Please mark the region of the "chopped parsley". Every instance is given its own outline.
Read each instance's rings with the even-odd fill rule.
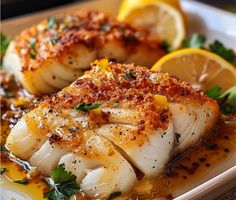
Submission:
[[[30,52],[30,56],[33,60],[34,59],[36,58],[36,54],[34,52]]]
[[[5,173],[7,170],[7,168],[0,168],[0,173],[1,175]]]
[[[5,52],[11,40],[9,39],[11,38],[6,37],[1,31],[0,34],[0,38],[1,42],[0,40],[1,47],[0,45],[0,52],[2,56]]]
[[[44,193],[44,197],[48,199],[49,200],[66,200],[68,199],[79,191],[79,186],[76,181],[76,176],[71,173],[72,172],[67,172],[64,167],[62,164],[52,170],[52,176],[50,181],[46,180],[45,179],[46,183],[50,186],[50,191]]]
[[[101,30],[105,32],[107,32],[111,30],[111,25],[109,24],[104,24],[101,26]]]
[[[86,112],[90,110],[98,108],[101,104],[97,102],[96,103],[92,103],[86,104],[87,103],[82,103],[73,107],[72,108],[76,110],[80,110],[84,112]]]
[[[0,151],[3,152],[8,152],[8,151],[4,145],[1,145],[0,147]]]
[[[30,58],[35,59],[36,57],[36,48],[35,50],[36,42],[36,38],[31,38],[28,43],[30,49],[30,53],[28,54],[30,54]]]
[[[29,42],[29,46],[31,49],[35,49],[36,41],[35,37],[34,39],[33,37]]]
[[[227,49],[220,41],[216,40],[211,44],[210,43],[209,48],[213,53],[217,54],[229,62],[234,62],[236,56],[233,50],[231,49]]]
[[[28,185],[29,184],[29,180],[27,179],[23,179],[21,180],[17,180],[13,182],[24,185]]]
[[[221,88],[218,86],[213,86],[213,87],[206,91],[205,94],[209,97],[214,99],[217,100],[218,103],[220,107],[222,113],[227,115],[228,114],[235,114],[236,112],[236,86],[234,86],[229,89],[223,93],[221,92]]]
[[[212,150],[216,149],[218,147],[217,144],[211,143],[207,143],[206,145],[207,149]]]
[[[202,35],[198,34],[194,33],[196,34],[194,34],[189,38],[185,40],[184,39],[183,46],[185,48],[204,48],[204,46],[206,41],[206,37]]]
[[[163,41],[161,44],[161,48],[168,52],[171,52],[171,49],[169,43],[167,41]]]
[[[128,79],[134,79],[135,80],[136,79],[136,75],[131,72],[129,72],[125,74],[125,78]]]
[[[115,199],[117,197],[121,196],[122,193],[119,191],[111,193],[108,199],[109,200]]]
[[[69,127],[68,130],[70,133],[73,133],[77,131],[78,130],[77,127]]]
[[[55,45],[57,43],[58,39],[59,39],[58,34],[55,34],[50,40],[52,45]]]
[[[113,105],[114,108],[118,107],[119,103],[118,101],[115,101]]]
[[[177,143],[179,143],[179,140],[181,136],[181,134],[177,133],[175,133],[175,135]]]
[[[4,96],[7,98],[14,98],[14,94],[13,93],[8,91],[4,91]]]
[[[205,94],[209,97],[214,99],[218,99],[221,94],[221,88],[217,85],[214,86],[206,91]]]
[[[1,32],[0,33],[0,59],[2,64],[2,59],[4,55],[11,40],[11,39],[7,37]]]
[[[55,29],[57,27],[57,23],[55,18],[52,17],[48,18],[48,19],[47,23],[49,28]]]

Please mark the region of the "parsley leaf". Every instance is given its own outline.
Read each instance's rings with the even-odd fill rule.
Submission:
[[[175,135],[177,143],[179,143],[179,139],[181,136],[181,134],[177,133],[175,133]]]
[[[135,80],[136,79],[136,75],[131,72],[129,72],[125,74],[125,78],[128,79],[134,79]]]
[[[11,40],[11,39],[7,37],[1,32],[0,33],[0,58],[2,63],[2,59],[10,42]]]
[[[98,108],[101,104],[99,103],[92,103],[88,104],[84,103],[82,103],[78,105],[73,107],[72,108],[76,110],[80,110],[84,112],[86,112],[90,110]]]
[[[205,94],[209,97],[214,99],[217,100],[217,101],[220,106],[221,112],[224,114],[235,114],[236,112],[236,86],[234,86],[229,89],[223,93],[221,93],[220,88],[219,86],[213,86],[213,87],[206,91]]]
[[[168,52],[171,52],[171,49],[169,43],[167,41],[163,41],[161,44],[161,48]]]
[[[57,22],[55,18],[52,17],[48,18],[48,19],[47,23],[49,28],[55,29],[57,26]]]
[[[211,143],[207,143],[206,145],[207,149],[212,150],[216,149],[218,147],[217,144]]]
[[[108,199],[109,200],[115,199],[116,197],[121,196],[122,193],[119,191],[111,193]]]
[[[221,94],[221,88],[217,85],[214,86],[206,91],[205,94],[209,97],[215,99],[219,98],[219,97]]]
[[[33,60],[34,59],[36,58],[36,54],[34,52],[30,52],[30,56]]]
[[[24,185],[28,185],[29,184],[29,180],[27,179],[23,179],[21,180],[17,180],[13,182]]]
[[[31,38],[29,41],[29,46],[31,49],[35,49],[36,41],[36,39],[35,38]]]
[[[4,145],[0,145],[0,151],[3,152],[8,152],[8,151]]]
[[[0,168],[0,174],[5,174],[3,173],[7,171],[7,168]]]
[[[211,45],[210,43],[209,48],[213,53],[217,54],[229,62],[233,62],[234,61],[236,56],[233,50],[231,49],[227,49],[222,43],[217,40],[215,40]]]
[[[114,109],[115,108],[119,106],[119,102],[117,101],[115,101],[113,105]]]
[[[69,181],[74,181],[76,180],[76,176],[74,175],[70,172],[65,171],[65,169],[63,165],[59,165],[58,167],[52,170],[52,176],[55,183],[61,183]]]
[[[14,94],[12,92],[8,91],[4,91],[4,96],[7,98],[14,98]]]
[[[71,173],[72,172],[67,172],[64,167],[64,165],[59,165],[58,167],[52,170],[52,177],[51,181],[48,181],[47,179],[47,185],[48,183],[51,187],[51,190],[45,193],[44,192],[44,197],[48,199],[49,200],[65,200],[69,199],[72,195],[76,194],[79,190],[79,187],[76,181],[76,176]]]
[[[184,48],[203,48],[205,44],[206,40],[206,37],[202,35],[198,34],[194,33],[196,34],[194,34],[188,39],[184,40],[183,45]]]

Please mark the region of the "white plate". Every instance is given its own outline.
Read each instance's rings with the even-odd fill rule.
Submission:
[[[228,47],[230,47],[236,51],[236,15],[204,4],[189,0],[182,0],[181,4],[188,18],[188,36],[192,33],[201,33],[207,36],[209,43],[216,39],[222,42]],[[233,156],[216,166],[205,176],[196,181],[187,187],[181,189],[176,195],[176,200],[201,199],[205,199],[209,200],[214,199],[225,192],[229,190],[236,185],[236,151]],[[100,0],[98,1],[92,1],[84,3],[76,3],[72,5],[62,7],[42,12],[3,21],[2,26],[2,30],[6,35],[13,36],[23,29],[32,25],[44,18],[50,16],[60,13],[64,13],[83,8],[86,9],[94,9],[104,11],[115,16],[121,0]],[[2,188],[0,199],[8,200],[9,195],[21,200],[30,199],[23,195],[16,197],[17,194],[10,191],[5,188]]]

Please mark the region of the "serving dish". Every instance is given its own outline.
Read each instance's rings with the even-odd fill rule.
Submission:
[[[236,50],[236,15],[223,11],[192,1],[183,0],[181,2],[182,6],[188,17],[190,26],[189,25],[188,34],[196,32],[205,34],[209,38],[209,42],[219,37],[221,41],[228,46]],[[213,168],[210,173],[203,177],[199,177],[199,179],[187,187],[183,188],[175,195],[176,199],[195,199],[200,198],[213,199],[230,189],[235,183],[236,165],[236,152],[229,159]],[[2,29],[8,36],[13,36],[21,30],[37,22],[41,19],[62,12],[66,12],[82,8],[89,9],[96,9],[101,10],[113,15],[117,14],[117,9],[121,1],[112,1],[103,0],[77,4],[72,5],[48,11],[37,14],[31,15],[16,19],[12,19],[2,22]],[[16,199],[30,199],[26,196],[20,196],[16,193],[21,191],[15,191],[13,192],[3,187],[1,194],[1,199],[8,199],[13,197]],[[216,26],[214,19],[217,18],[217,24]]]

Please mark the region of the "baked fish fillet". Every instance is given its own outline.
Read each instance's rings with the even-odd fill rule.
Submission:
[[[67,86],[83,74],[83,71],[89,68],[91,62],[97,58],[106,57],[113,59],[119,62],[129,63],[133,62],[140,65],[144,65],[150,67],[161,57],[166,53],[162,50],[158,41],[151,39],[145,31],[135,29],[125,23],[119,22],[101,12],[91,11],[79,11],[74,13],[55,18],[49,18],[32,27],[25,30],[15,37],[8,48],[3,61],[3,65],[6,70],[16,76],[27,90],[32,93],[37,95],[48,94],[55,92]]]
[[[12,130],[7,139],[6,147],[14,154],[24,160],[28,160],[31,165],[36,166],[43,174],[50,175],[52,169],[59,164],[64,164],[65,168],[75,174],[82,190],[87,194],[93,196],[107,197],[115,191],[127,192],[140,177],[140,173],[147,178],[156,176],[162,173],[174,150],[184,150],[198,141],[202,136],[207,134],[214,127],[219,115],[219,110],[215,101],[196,91],[187,84],[171,77],[167,74],[159,73],[131,64],[108,63],[108,59],[103,59],[92,64],[92,70],[87,72],[68,87],[50,97],[43,102],[38,107],[22,117]],[[176,140],[176,132],[180,135]]]

